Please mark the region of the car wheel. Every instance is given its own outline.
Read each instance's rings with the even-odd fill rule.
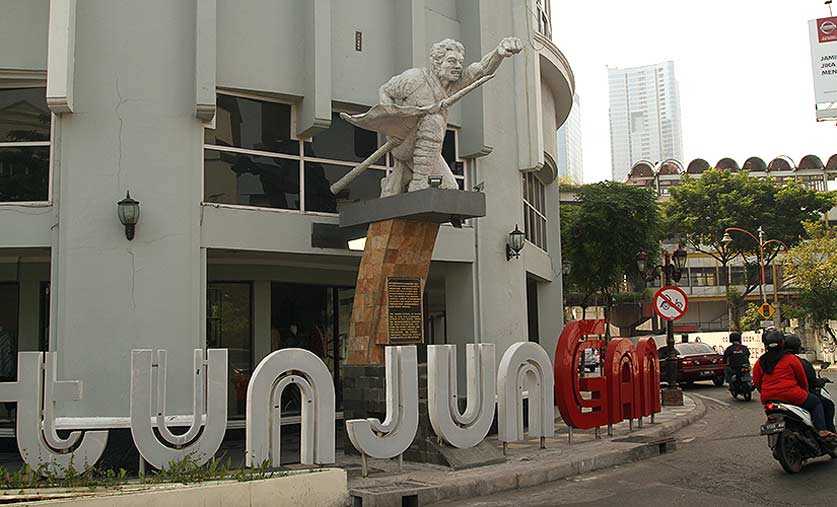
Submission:
[[[717,376],[712,379],[713,383],[716,387],[720,387],[724,385],[725,380],[723,376]]]

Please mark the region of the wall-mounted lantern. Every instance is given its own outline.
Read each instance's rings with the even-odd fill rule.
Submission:
[[[126,237],[129,241],[133,239],[135,234],[135,227],[138,221],[140,214],[140,204],[137,200],[132,199],[129,192],[126,193],[126,198],[117,203],[118,210],[118,218],[125,228],[125,233]]]
[[[515,230],[509,233],[506,246],[507,261],[520,256],[520,253],[524,246],[525,235],[516,224]]]

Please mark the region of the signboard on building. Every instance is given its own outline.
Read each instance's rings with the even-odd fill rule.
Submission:
[[[417,277],[387,277],[387,301],[388,323],[389,343],[398,345],[423,343],[423,312],[421,279]]]
[[[809,27],[815,96],[815,101],[817,105],[817,121],[837,120],[837,64],[837,17],[829,17],[809,21]]]

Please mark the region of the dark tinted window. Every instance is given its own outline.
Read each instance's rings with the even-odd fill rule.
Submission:
[[[204,152],[205,202],[246,205],[294,210],[300,210],[300,200],[299,161],[257,156],[206,149]]]
[[[378,148],[378,138],[377,133],[358,128],[343,120],[338,113],[333,113],[331,127],[313,137],[305,147],[305,156],[344,161],[360,162],[370,156]],[[383,165],[385,162],[383,158],[375,163]]]
[[[41,141],[48,142],[50,138],[50,128],[51,116],[45,99],[45,88],[13,88],[11,89],[0,89],[0,142],[32,142]]]
[[[49,146],[27,147],[0,147],[0,202],[48,201],[49,176]]]
[[[380,183],[385,174],[384,170],[370,169],[358,176],[346,189],[336,196],[331,193],[330,186],[348,173],[352,168],[347,166],[327,164],[307,161],[305,165],[305,211],[326,212],[338,212],[337,205],[338,201],[356,201],[373,199],[379,197],[381,190]]]
[[[299,142],[291,139],[291,105],[255,100],[219,94],[217,100],[216,129],[205,129],[205,143],[210,144],[294,155],[299,155]]]

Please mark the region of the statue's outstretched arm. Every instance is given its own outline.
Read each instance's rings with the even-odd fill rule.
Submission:
[[[467,67],[460,86],[464,87],[483,77],[494,73],[499,67],[504,59],[521,52],[523,48],[523,43],[519,38],[513,37],[507,37],[502,40],[495,49],[487,54],[478,62],[472,64]]]

